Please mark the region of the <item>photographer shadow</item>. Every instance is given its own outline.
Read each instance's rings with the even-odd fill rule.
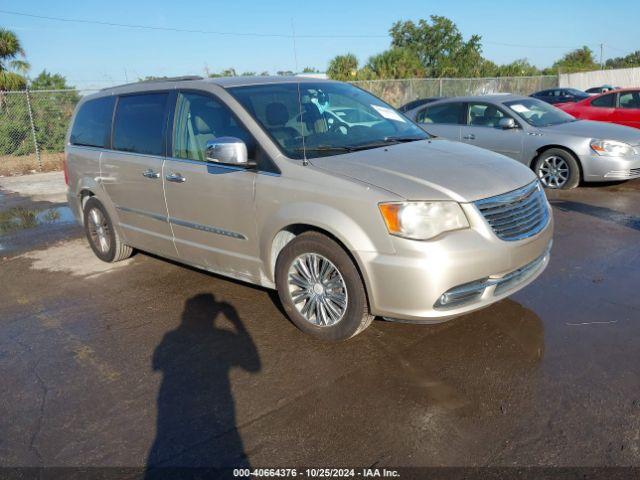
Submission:
[[[186,301],[180,324],[176,329],[167,333],[153,354],[153,370],[162,372],[163,377],[157,400],[157,425],[156,436],[147,458],[146,478],[164,478],[171,470],[181,478],[194,468],[212,470],[235,468],[248,468],[249,464],[236,423],[235,406],[230,383],[230,370],[236,366],[250,372],[258,372],[261,367],[260,360],[256,347],[233,306],[225,302],[218,302],[212,294],[199,294]],[[220,317],[228,321],[228,327]]]

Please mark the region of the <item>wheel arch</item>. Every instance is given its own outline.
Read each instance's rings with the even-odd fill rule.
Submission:
[[[315,232],[323,235],[329,238],[338,244],[353,262],[364,286],[367,304],[370,308],[369,299],[369,289],[367,279],[363,272],[362,267],[358,259],[348,247],[344,241],[336,235],[327,229],[310,223],[299,222],[287,225],[280,229],[273,238],[269,255],[269,269],[268,274],[270,278],[275,280],[275,266],[278,257],[286,245],[299,236],[308,232]]]
[[[537,160],[545,151],[552,149],[557,149],[562,150],[566,152],[572,156],[576,162],[578,166],[580,175],[580,179],[583,180],[583,168],[579,156],[570,148],[564,145],[556,144],[546,144],[536,149],[536,153],[529,163],[529,167],[534,171]]]
[[[95,196],[95,194],[91,189],[87,188],[82,188],[79,193],[80,203],[83,210],[86,203],[89,198]]]

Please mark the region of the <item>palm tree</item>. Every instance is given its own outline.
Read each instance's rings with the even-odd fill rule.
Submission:
[[[24,60],[25,53],[16,34],[9,30],[0,27],[0,90],[4,91],[11,90],[25,89],[27,81],[24,75],[29,70],[29,64]]]
[[[358,69],[358,62],[357,57],[353,54],[349,53],[344,55],[339,55],[333,58],[329,63],[327,70],[327,74],[331,79],[344,81],[355,80]]]

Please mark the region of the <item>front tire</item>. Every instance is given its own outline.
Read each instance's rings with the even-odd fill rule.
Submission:
[[[572,154],[565,150],[556,148],[551,148],[542,152],[538,157],[534,166],[534,170],[540,181],[545,188],[556,189],[572,189],[578,186],[580,179],[580,168],[578,162]]]
[[[104,262],[115,262],[123,260],[130,257],[132,253],[132,248],[122,243],[120,236],[113,226],[113,224],[106,210],[100,201],[91,196],[86,202],[83,209],[85,233],[92,249],[97,257]]]
[[[369,313],[365,289],[354,262],[337,242],[317,232],[306,232],[295,238],[284,247],[277,259],[275,273],[277,290],[282,304],[288,316],[300,330],[327,341],[339,341],[348,339],[360,333],[370,325],[374,317]]]

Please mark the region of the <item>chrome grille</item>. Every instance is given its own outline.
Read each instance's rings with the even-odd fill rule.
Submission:
[[[549,213],[545,196],[538,180],[524,187],[508,193],[476,201],[475,204],[498,237],[506,241],[516,241],[535,235],[545,227],[549,220]]]

